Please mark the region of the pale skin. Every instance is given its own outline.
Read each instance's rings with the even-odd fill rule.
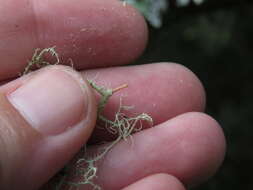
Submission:
[[[106,190],[152,190],[183,190],[203,182],[215,173],[223,161],[225,149],[225,139],[219,124],[211,117],[203,113],[205,108],[205,93],[200,81],[191,71],[181,65],[169,63],[159,63],[127,67],[111,67],[120,66],[130,63],[142,53],[147,43],[148,33],[146,24],[142,16],[134,9],[115,0],[71,0],[46,0],[42,1],[30,0],[0,0],[0,85],[0,132],[0,149],[8,152],[8,156],[0,153],[0,189],[37,189],[44,184],[77,153],[82,144],[88,141],[90,135],[90,145],[112,139],[107,133],[98,129],[93,130],[96,117],[96,105],[94,95],[86,83],[91,108],[87,119],[87,126],[68,140],[59,141],[61,145],[61,152],[49,146],[45,147],[42,142],[53,142],[52,138],[47,138],[30,128],[30,124],[24,121],[22,117],[8,102],[5,97],[24,84],[30,76],[16,79],[34,53],[34,49],[39,47],[43,48],[55,45],[58,52],[62,56],[62,60],[66,65],[71,58],[82,77],[95,77],[97,83],[109,85],[114,88],[127,84],[127,88],[122,89],[113,95],[105,110],[105,117],[112,118],[119,105],[119,99],[122,95],[124,104],[135,106],[130,114],[146,112],[153,117],[154,127],[144,126],[143,130],[131,136],[135,146],[130,146],[128,142],[123,141],[117,144],[107,155],[105,160],[99,164],[98,178],[96,182]],[[43,152],[34,161],[34,149]],[[52,81],[53,75],[48,75],[45,83]],[[6,114],[6,110],[13,115],[11,121]],[[90,146],[88,151],[93,151],[99,147]],[[66,69],[62,66],[56,66],[56,70]],[[88,186],[82,186],[81,190],[89,190]],[[49,189],[50,184],[46,184],[42,189]],[[50,73],[58,71],[48,69]],[[77,110],[69,110],[72,114]],[[20,129],[26,131],[21,133]]]

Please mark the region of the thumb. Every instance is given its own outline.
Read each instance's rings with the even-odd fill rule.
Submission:
[[[6,85],[0,88],[0,185],[0,189],[6,190],[9,189],[37,189],[66,164],[88,139],[94,127],[96,118],[96,108],[95,99],[91,89],[78,73],[67,67],[61,66],[50,66],[39,71],[29,74]]]

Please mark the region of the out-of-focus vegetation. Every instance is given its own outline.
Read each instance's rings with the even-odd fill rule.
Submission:
[[[161,27],[162,23],[162,13],[166,11],[168,7],[168,1],[166,0],[122,0],[125,1],[127,3],[132,5],[136,8],[144,15],[147,20],[153,27],[157,27],[157,28]]]
[[[227,139],[228,149],[226,157],[223,165],[215,177],[196,189],[201,190],[215,190],[220,189],[239,190],[237,189],[249,190],[253,190],[253,149],[253,86],[253,1],[248,0],[206,0],[198,4],[197,1],[185,0],[181,0],[181,5],[175,0],[171,0],[167,2],[168,7],[163,19],[163,24],[161,28],[157,29],[150,27],[150,43],[144,55],[139,61],[140,63],[167,61],[180,63],[186,66],[196,73],[203,83],[206,89],[207,95],[207,112],[220,122],[223,128]]]

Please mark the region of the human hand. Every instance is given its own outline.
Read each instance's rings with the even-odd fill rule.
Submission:
[[[205,95],[202,85],[193,73],[182,66],[176,64],[160,63],[128,67],[110,67],[129,63],[141,54],[146,44],[147,38],[147,28],[143,18],[133,9],[115,0],[72,0],[39,1],[31,0],[0,0],[0,15],[0,56],[1,60],[0,79],[4,85],[0,86],[0,189],[37,189],[45,183],[76,154],[82,145],[86,143],[95,125],[96,117],[96,107],[95,98],[92,90],[83,78],[96,76],[96,82],[114,87],[127,83],[129,87],[114,95],[110,100],[105,111],[106,117],[112,117],[120,102],[119,97],[124,94],[123,101],[125,105],[134,105],[133,113],[148,113],[154,120],[154,127],[145,129],[133,135],[133,146],[124,141],[119,143],[106,155],[106,159],[98,165],[99,169],[98,176],[96,183],[100,185],[106,190],[164,189],[181,190],[189,186],[198,184],[215,173],[224,158],[225,142],[223,134],[217,122],[208,116],[202,113],[205,106]],[[76,69],[80,70],[79,74],[65,66],[51,66],[4,84],[21,72],[32,55],[35,48],[49,47],[54,45],[67,65],[69,57],[73,60]],[[90,141],[99,142],[110,139],[99,130],[95,130]],[[89,187],[81,187],[85,190]]]

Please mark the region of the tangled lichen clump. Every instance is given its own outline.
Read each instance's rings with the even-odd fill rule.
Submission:
[[[64,167],[65,173],[61,175],[60,179],[55,189],[59,190],[67,186],[69,190],[76,189],[83,185],[90,185],[96,190],[101,190],[101,187],[99,185],[95,184],[94,179],[97,178],[97,173],[98,169],[96,163],[104,158],[107,153],[119,142],[122,140],[127,140],[133,133],[142,130],[142,121],[146,121],[152,124],[152,119],[148,114],[143,113],[134,117],[128,117],[123,111],[129,107],[124,106],[120,103],[119,109],[115,115],[114,120],[110,120],[103,116],[102,113],[110,97],[116,92],[128,86],[125,84],[114,89],[111,89],[99,86],[92,80],[88,80],[89,83],[95,91],[101,95],[101,97],[98,106],[98,121],[103,122],[107,131],[112,134],[116,135],[116,139],[108,144],[105,144],[95,155],[88,157],[86,153],[86,144],[80,151],[78,159],[74,163],[74,168],[73,163]],[[54,46],[50,48],[42,49],[36,49],[34,54],[31,60],[28,64],[23,73],[26,74],[30,72],[32,67],[35,66],[39,68],[52,64],[44,60],[44,55],[49,54],[57,60],[54,64],[58,64],[60,59],[56,51]],[[74,177],[79,180],[72,181],[69,179],[69,175],[73,177],[74,172]]]
[[[94,179],[97,178],[97,173],[98,167],[97,169],[96,163],[104,158],[107,153],[119,142],[123,140],[127,141],[130,136],[134,133],[142,129],[142,121],[148,121],[152,126],[152,119],[148,114],[143,113],[134,117],[129,117],[124,114],[124,109],[127,109],[128,107],[123,106],[120,104],[119,108],[115,116],[114,120],[110,120],[106,118],[102,115],[103,110],[108,100],[116,91],[121,89],[127,85],[124,85],[118,88],[114,89],[105,89],[107,88],[97,86],[93,81],[89,81],[91,85],[97,92],[101,94],[101,97],[98,108],[98,119],[104,123],[107,131],[117,136],[115,140],[110,143],[106,145],[97,152],[95,156],[91,157],[87,157],[84,150],[83,157],[79,158],[76,162],[75,172],[80,180],[73,182],[63,179],[66,182],[62,182],[59,184],[66,184],[70,185],[70,188],[75,187],[79,187],[83,185],[90,185],[96,190],[101,190],[100,186],[94,183]]]

